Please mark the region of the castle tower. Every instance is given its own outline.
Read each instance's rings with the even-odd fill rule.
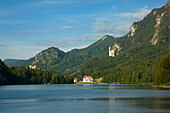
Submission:
[[[109,48],[109,56],[115,57],[113,56],[115,56],[114,51],[113,49],[112,51],[110,45]]]
[[[110,56],[114,57],[118,55],[121,49],[118,45],[118,44],[115,43],[112,48],[109,46],[109,56]]]
[[[111,54],[111,47],[109,45],[109,57]]]

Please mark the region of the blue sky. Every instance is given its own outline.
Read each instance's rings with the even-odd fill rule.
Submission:
[[[117,37],[124,35],[129,31],[130,27],[133,22],[141,20],[154,8],[158,8],[165,4],[167,0],[0,0],[0,59],[4,60],[8,58],[19,59],[27,59],[34,56],[41,51],[50,47],[57,47],[62,50],[66,52],[72,49],[77,48],[83,48],[88,46],[102,37],[107,34]]]

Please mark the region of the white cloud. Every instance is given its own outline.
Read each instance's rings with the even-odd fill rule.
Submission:
[[[53,32],[58,30],[51,30],[45,29],[47,30],[43,29],[38,29],[40,30],[17,30],[14,32],[19,33],[28,33],[41,32]]]
[[[62,5],[76,3],[74,1],[68,0],[62,0],[64,1],[60,0],[61,1],[57,0],[55,1],[53,0],[40,0],[42,1],[34,2],[33,2],[29,4],[27,4],[27,6],[32,7],[40,7],[48,5]]]
[[[29,45],[25,44],[26,45],[18,45],[8,46],[1,48],[3,47],[0,47],[0,51],[4,54],[0,54],[0,59],[4,60],[8,58],[8,59],[12,58],[13,59],[28,59],[34,56],[38,53],[44,49],[48,48],[44,46],[33,45]]]
[[[120,17],[122,17],[135,20],[140,20],[144,18],[148,13],[150,13],[151,10],[147,9],[147,6],[143,7],[145,8],[140,9],[140,11],[135,13],[126,12],[126,13],[115,14],[115,16]]]
[[[97,18],[95,23],[92,25],[93,31],[95,33],[97,33],[102,34],[100,33],[107,35],[105,34],[109,34],[115,37],[119,37],[126,34],[129,30],[130,27],[132,23],[124,21],[122,21],[118,23],[112,21],[111,19],[107,18],[102,18],[104,19],[100,18]]]
[[[130,26],[131,26],[133,22],[143,19],[148,13],[150,13],[151,10],[148,10],[146,5],[145,7],[139,10],[139,12],[133,13],[128,12],[124,13],[116,14],[114,16],[105,18],[106,17],[98,18],[96,19],[95,23],[92,24],[93,32],[95,33],[110,34],[115,37],[119,37],[125,35],[129,32]],[[124,20],[118,17],[128,18],[128,19],[124,19]],[[118,21],[115,21],[115,16]],[[131,20],[128,20],[129,18]]]
[[[69,26],[62,26],[61,29],[72,29],[77,28],[79,27]]]
[[[76,48],[81,49],[79,48],[84,48],[95,42],[103,37],[104,34],[84,34],[80,35],[76,35],[68,37],[64,37],[56,38],[56,40],[45,40],[40,42],[32,43],[30,45],[29,41],[28,43],[17,41],[11,41],[6,44],[7,46],[0,44],[0,51],[4,54],[0,54],[0,58],[4,60],[5,59],[9,58],[26,59],[30,58],[34,56],[38,53],[45,49],[47,49],[49,47],[56,47],[60,49],[65,51],[66,52]]]
[[[76,35],[68,37],[62,37],[58,39],[56,38],[58,40],[46,40],[39,43],[38,45],[42,46],[46,46],[50,47],[53,46],[61,48],[65,51],[69,51],[75,48],[84,48],[90,45],[100,39],[104,36],[104,34],[100,34],[96,33],[98,34],[88,34]]]
[[[72,29],[77,28],[79,27],[69,26],[62,26],[62,27],[55,29],[39,29],[25,30],[17,30],[13,32],[20,33],[38,33],[43,32],[41,33],[46,32],[55,32],[61,30],[68,29]],[[1,23],[0,22],[0,24],[1,24]]]
[[[31,3],[31,5],[35,5],[33,6],[37,5],[35,6],[48,5],[53,5],[58,4],[56,5],[65,4],[71,3],[68,1],[54,1],[46,0],[48,1],[44,1]]]
[[[101,22],[106,22],[110,20],[107,18],[97,18],[96,21]]]
[[[68,2],[64,1],[51,1],[50,0],[41,2],[43,4],[66,4]]]

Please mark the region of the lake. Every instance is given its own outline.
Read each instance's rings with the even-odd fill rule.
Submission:
[[[165,89],[161,88],[155,88],[149,85],[126,85],[120,84],[122,85],[108,84],[77,84],[57,85],[12,85],[0,86],[0,113],[56,113],[54,112],[61,113],[138,113],[142,112],[147,113],[170,113],[170,90]]]

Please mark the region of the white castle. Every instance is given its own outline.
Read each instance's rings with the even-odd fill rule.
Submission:
[[[115,53],[113,52],[115,52],[112,48],[112,51],[110,45],[109,48],[109,56],[110,56],[114,57],[115,55]]]
[[[112,50],[110,46],[109,47],[109,56],[110,56],[114,57],[120,53],[118,52],[122,49],[115,43],[112,48]]]

